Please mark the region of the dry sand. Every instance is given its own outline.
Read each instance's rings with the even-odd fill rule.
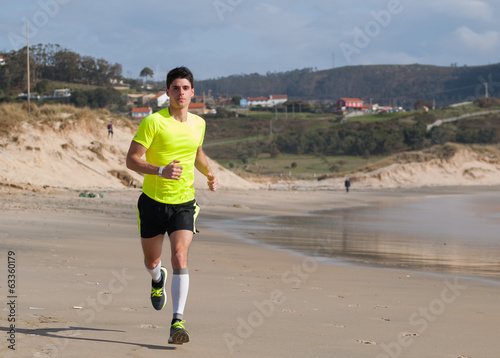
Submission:
[[[135,208],[139,190],[120,190],[104,192],[104,198],[80,198],[77,191],[42,193],[9,190],[2,193],[0,225],[1,259],[3,267],[7,267],[9,252],[15,253],[16,267],[15,307],[4,306],[1,317],[3,336],[0,346],[1,357],[149,357],[168,356],[191,357],[404,357],[497,358],[499,353],[498,324],[500,317],[498,285],[474,280],[406,271],[327,264],[316,257],[305,257],[239,240],[223,234],[221,220],[275,214],[298,214],[302,211],[391,200],[402,200],[410,196],[419,196],[418,192],[355,191],[347,195],[341,192],[297,192],[254,190],[223,190],[213,193],[199,189],[198,199],[202,207],[199,222],[200,230],[190,251],[191,288],[185,314],[192,341],[182,346],[167,345],[171,307],[169,303],[161,313],[154,310],[149,301],[150,279],[143,266],[136,225]],[[9,349],[9,314],[15,315],[15,351]],[[7,272],[3,269],[2,298],[8,303]],[[168,263],[168,246],[162,259]]]

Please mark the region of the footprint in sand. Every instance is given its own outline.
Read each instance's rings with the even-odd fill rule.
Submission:
[[[356,340],[357,342],[361,344],[376,345],[377,343],[373,341],[363,340]]]
[[[42,323],[55,323],[59,322],[59,320],[53,317],[49,316],[40,316],[39,318],[39,322]]]
[[[133,308],[127,307],[121,307],[120,309],[124,311],[136,311],[138,310]]]

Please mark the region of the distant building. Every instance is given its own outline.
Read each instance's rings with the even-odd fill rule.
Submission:
[[[69,97],[71,96],[71,92],[70,89],[66,88],[67,89],[58,89],[54,90],[53,95],[53,97],[58,98],[64,98]]]
[[[361,110],[363,109],[363,100],[356,98],[341,98],[341,99],[337,101],[337,107],[342,110],[344,111]]]
[[[150,93],[143,95],[141,99],[142,105],[150,105],[150,103],[151,99],[155,97],[155,95],[151,93]]]
[[[152,108],[150,107],[141,107],[139,108],[133,108],[131,112],[131,115],[133,119],[142,119],[152,114]]]
[[[269,108],[281,104],[285,103],[287,100],[287,95],[271,95],[268,97],[264,97],[248,98],[247,101],[247,105],[250,107],[259,107],[257,106]],[[241,101],[240,104],[241,106]]]
[[[193,103],[199,103],[201,102],[209,104],[215,104],[215,100],[213,96],[210,94],[210,90],[208,95],[206,95],[204,91],[202,95],[195,95],[193,98]]]
[[[205,103],[190,103],[188,109],[189,107],[188,111],[194,114],[204,114],[208,112]]]
[[[267,107],[268,102],[268,98],[266,97],[256,97],[254,98],[248,98],[248,106],[251,107],[256,107],[260,106],[263,107]]]
[[[0,66],[6,65],[6,63],[3,57],[4,56],[0,56]]]
[[[160,92],[155,96],[151,98],[151,103],[159,107],[165,107],[169,105],[170,101],[169,96],[165,93],[167,92]]]
[[[38,95],[40,94],[34,92],[30,93],[30,100],[36,100],[41,101],[43,100],[68,101],[71,96],[71,90],[66,88],[67,89],[57,89],[53,91],[52,95]],[[23,99],[27,99],[28,95],[26,93],[22,93],[18,95],[18,98]]]
[[[287,100],[287,95],[270,95],[270,97],[268,101],[268,105],[269,107],[273,107],[277,105],[285,103]]]
[[[125,98],[126,102],[127,105],[132,106],[136,104],[140,101],[142,102],[142,99],[143,95],[141,94],[127,94]]]

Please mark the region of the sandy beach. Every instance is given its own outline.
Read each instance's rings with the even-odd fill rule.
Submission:
[[[136,221],[136,205],[139,189],[103,190],[103,198],[82,198],[77,190],[46,190],[38,193],[4,188],[1,194],[0,240],[3,279],[0,285],[3,299],[1,357],[150,357],[167,356],[190,357],[391,357],[496,358],[500,349],[498,338],[499,304],[499,284],[466,278],[411,271],[331,264],[318,257],[299,255],[241,240],[224,233],[223,220],[271,215],[298,215],[304,211],[377,202],[398,201],[421,195],[418,190],[359,190],[346,195],[341,191],[303,191],[221,190],[215,193],[198,189],[198,200],[202,209],[198,224],[200,230],[190,251],[189,263],[191,286],[185,315],[192,342],[181,346],[169,346],[167,342],[171,312],[170,302],[161,313],[154,310],[149,301],[150,279],[143,266]],[[163,260],[168,262],[169,251],[166,245]],[[6,268],[14,270],[11,278]]]
[[[299,357],[394,358],[398,357],[497,358],[500,347],[498,333],[500,288],[498,283],[427,272],[337,264],[315,255],[301,255],[239,238],[224,229],[228,220],[252,219],[273,215],[299,216],[308,211],[402,202],[431,195],[486,192],[500,185],[499,161],[495,153],[475,154],[460,150],[449,160],[393,165],[373,173],[360,173],[353,182],[352,191],[346,196],[342,178],[312,181],[249,182],[211,161],[222,187],[215,193],[207,192],[204,178],[196,177],[197,199],[202,209],[196,226],[201,230],[190,250],[189,265],[191,285],[185,315],[192,342],[181,346],[169,346],[167,342],[172,308],[170,303],[159,313],[150,304],[150,277],[144,268],[137,227],[136,204],[140,190],[130,188],[143,180],[141,176],[125,169],[124,159],[135,130],[116,122],[114,139],[107,139],[107,117],[87,124],[90,114],[86,111],[75,115],[61,113],[61,119],[66,125],[62,130],[57,121],[50,125],[25,125],[14,141],[4,137],[0,147],[0,246],[2,307],[0,357],[156,357],[161,356],[196,357]],[[166,244],[162,262],[169,262],[169,250]],[[499,211],[479,203],[477,210]],[[319,239],[312,252],[324,250]],[[79,196],[89,192],[98,195],[93,198]]]

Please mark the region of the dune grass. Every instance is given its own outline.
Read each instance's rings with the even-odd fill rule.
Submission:
[[[117,125],[133,128],[134,124],[129,118],[110,113],[107,109],[92,110],[88,108],[79,108],[66,104],[41,104],[31,103],[29,115],[27,103],[4,103],[0,105],[0,138],[6,139],[7,138],[15,138],[24,125],[33,126],[37,126],[42,128],[51,128],[57,130],[67,130],[76,128],[93,133],[96,131],[104,131],[103,126],[110,121]]]

